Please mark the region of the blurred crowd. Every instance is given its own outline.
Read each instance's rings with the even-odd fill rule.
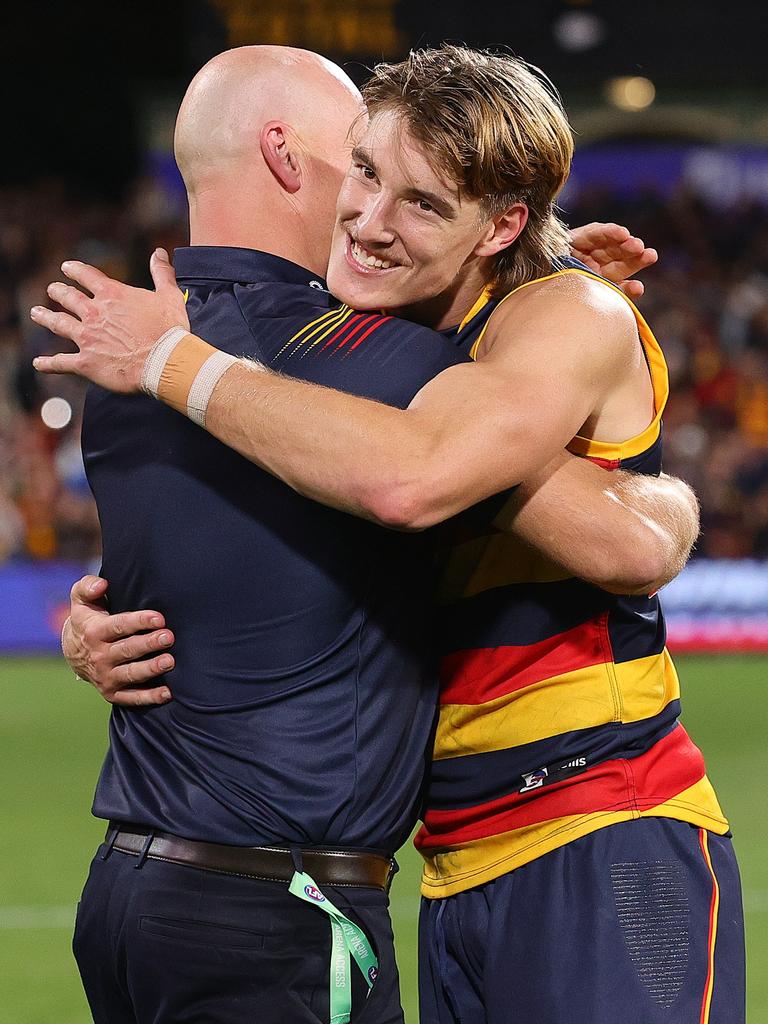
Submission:
[[[69,560],[97,568],[100,550],[99,522],[84,472],[79,436],[86,386],[79,379],[66,376],[43,377],[32,370],[31,359],[38,353],[60,351],[67,346],[28,319],[30,305],[48,302],[44,289],[49,282],[62,279],[60,263],[70,257],[97,265],[108,274],[136,284],[149,285],[148,254],[159,244],[171,250],[186,241],[185,209],[181,197],[148,178],[137,181],[129,196],[119,204],[74,197],[55,179],[34,187],[0,191],[0,564],[9,557]]]
[[[768,557],[768,209],[755,205],[716,210],[686,193],[666,201],[650,191],[625,200],[607,189],[582,194],[565,212],[570,223],[615,219],[659,249],[661,262],[645,275],[647,293],[640,306],[663,346],[670,369],[672,393],[665,419],[665,469],[690,481],[701,497],[703,530],[697,554],[721,558]],[[60,261],[74,257],[97,265],[110,274],[137,284],[148,284],[147,257],[158,244],[170,249],[185,242],[186,224],[181,196],[148,178],[137,182],[129,199],[118,205],[71,198],[55,180],[30,188],[0,192],[0,558],[66,559],[97,567],[99,554],[99,525],[80,457],[79,430],[85,387],[70,377],[40,378],[31,368],[31,357],[40,352],[59,350],[58,342],[27,319],[29,306],[45,301],[45,284],[60,277]]]

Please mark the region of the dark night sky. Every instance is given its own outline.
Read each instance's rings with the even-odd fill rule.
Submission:
[[[22,181],[52,173],[86,187],[119,189],[137,167],[136,97],[142,90],[181,90],[207,58],[228,46],[225,28],[205,0],[135,0],[129,5],[89,1],[67,4],[28,0],[6,7],[0,31],[0,78],[5,105],[3,114],[5,142],[0,181]],[[748,0],[692,2],[645,0],[636,6],[614,0],[515,2],[484,0],[402,0],[397,9],[398,23],[413,45],[428,45],[447,39],[478,45],[505,45],[546,69],[560,87],[597,85],[610,75],[644,73],[662,85],[691,88],[730,88],[742,86],[766,88],[763,42],[768,21],[765,3]],[[553,42],[552,23],[563,12],[578,10],[595,12],[607,27],[604,41],[586,54],[566,54]]]
[[[695,88],[718,84],[766,86],[764,42],[768,24],[768,7],[763,0],[697,0],[640,0],[636,3],[616,0],[540,0],[536,2],[504,2],[500,0],[443,0],[438,4],[424,0],[405,0],[399,6],[399,23],[408,36],[421,44],[434,44],[446,38],[479,46],[505,44],[533,63],[541,64],[556,82],[601,82],[606,76],[647,73],[656,81]],[[605,23],[605,41],[587,53],[567,54],[555,43],[551,27],[560,14],[577,11],[594,13]]]
[[[228,45],[224,28],[204,2],[153,3],[137,0],[128,5],[106,3],[93,0],[67,5],[39,0],[27,0],[6,10],[0,30],[0,78],[4,99],[4,160],[0,172],[6,181],[22,181],[50,173],[90,187],[110,183],[114,189],[135,172],[137,159],[135,96],[140,89],[163,88],[186,82],[208,58]]]

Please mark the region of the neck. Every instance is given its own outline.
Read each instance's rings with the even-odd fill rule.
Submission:
[[[464,266],[451,287],[434,297],[397,310],[397,315],[437,330],[444,330],[459,325],[492,279],[490,263],[486,260],[475,260]]]
[[[232,201],[231,197],[237,195],[237,189],[230,187],[203,194],[189,196],[190,246],[230,246],[254,249],[286,259],[321,277],[325,276],[327,268],[328,244],[319,240],[304,216],[291,205],[283,204],[279,210],[274,203],[260,203],[250,208]]]

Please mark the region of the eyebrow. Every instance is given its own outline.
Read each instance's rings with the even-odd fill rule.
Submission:
[[[405,196],[410,199],[422,199],[432,205],[439,214],[446,219],[451,220],[457,216],[457,211],[450,201],[435,193],[415,188],[405,189]],[[363,164],[378,174],[376,167],[371,154],[361,146],[354,146],[351,155],[352,160]]]

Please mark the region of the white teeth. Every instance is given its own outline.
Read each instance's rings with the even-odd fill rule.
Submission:
[[[379,269],[387,269],[394,265],[391,261],[383,260],[377,258],[371,254],[367,253],[357,242],[353,241],[351,245],[351,251],[355,260],[362,265]]]

